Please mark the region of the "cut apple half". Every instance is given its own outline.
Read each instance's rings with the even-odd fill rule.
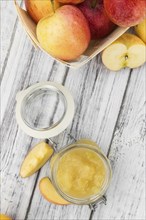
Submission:
[[[39,188],[41,193],[46,200],[52,203],[59,205],[66,205],[70,204],[70,203],[62,198],[57,192],[53,185],[48,177],[45,177],[41,179],[39,184]]]
[[[20,176],[24,178],[27,177],[31,176],[33,174],[37,171],[46,163],[53,153],[53,151],[52,147],[47,144],[48,143],[42,142],[38,144],[37,144],[28,154],[24,160],[21,167],[20,172]]]
[[[134,68],[141,66],[146,60],[146,47],[143,41],[135,35],[126,33],[126,34],[123,35],[113,43],[104,50],[102,54],[102,60],[105,66],[109,69],[115,71],[117,71],[125,67]]]

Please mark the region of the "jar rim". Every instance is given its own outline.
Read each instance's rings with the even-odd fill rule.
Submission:
[[[104,194],[109,186],[112,174],[111,166],[108,159],[101,150],[98,146],[94,146],[89,144],[86,144],[74,143],[64,148],[57,153],[57,156],[53,162],[53,164],[51,168],[51,176],[52,182],[58,194],[59,194],[66,200],[74,204],[82,205],[87,204],[85,205],[93,203],[99,200]],[[57,167],[59,162],[63,155],[67,153],[69,151],[76,148],[80,149],[79,148],[92,150],[97,153],[104,163],[106,171],[106,179],[103,186],[102,187],[101,191],[93,195],[91,195],[87,197],[82,198],[78,198],[71,196],[66,193],[62,191],[57,182],[56,175]]]
[[[47,81],[45,82],[40,82],[33,85],[24,90],[17,93],[16,98],[17,103],[16,104],[16,119],[18,124],[23,131],[27,134],[32,137],[43,139],[50,138],[56,136],[66,129],[73,118],[75,109],[74,102],[73,98],[68,89],[62,85],[54,82]],[[50,102],[50,106],[48,103],[48,108],[52,110],[48,113],[46,108],[42,105],[43,99],[46,105],[45,97]],[[52,112],[54,115],[54,111],[57,118],[53,118],[52,122]],[[58,111],[58,115],[56,112],[57,107],[59,107],[62,112]],[[52,104],[55,108],[49,108]],[[53,102],[51,97],[54,97]],[[37,107],[37,111],[34,109]],[[41,114],[44,117],[40,117]],[[46,119],[45,114],[47,117]],[[62,116],[59,115],[62,114]]]
[[[40,86],[39,86],[34,89],[30,91],[25,96],[22,101],[20,112],[22,117],[22,119],[27,126],[32,129],[38,131],[46,131],[50,130],[55,127],[59,125],[62,121],[66,113],[67,105],[67,103],[65,97],[61,91],[57,88],[50,85],[46,87]],[[61,102],[63,109],[63,111],[61,115],[60,113],[60,117],[56,122],[46,125],[48,126],[44,125],[41,127],[37,127],[35,123],[36,120],[34,120],[32,124],[31,120],[32,112],[28,112],[30,113],[29,115],[27,111],[28,105],[29,102],[29,106],[30,108],[30,104],[33,104],[36,97],[38,98],[39,96],[43,96],[39,99],[40,104],[42,101],[42,97],[44,98],[46,95],[48,100],[49,100],[49,97],[54,96],[58,97],[58,98]],[[44,108],[42,105],[41,112]],[[38,113],[39,115],[40,113],[40,112]]]

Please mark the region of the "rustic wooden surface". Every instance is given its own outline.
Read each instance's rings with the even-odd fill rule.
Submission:
[[[2,199],[1,212],[9,215],[18,220],[28,219],[33,220],[86,220],[90,219],[99,220],[145,220],[145,150],[144,141],[146,132],[145,121],[145,108],[146,98],[144,93],[146,78],[146,65],[136,69],[125,69],[116,73],[108,70],[102,65],[100,55],[86,65],[77,70],[70,69],[58,63],[41,52],[34,49],[19,22],[14,7],[13,1],[7,1],[1,0],[1,24],[2,28],[1,35],[1,77],[2,81],[1,86],[1,118],[2,126],[1,139],[2,143],[1,162],[1,195]],[[48,163],[37,173],[31,177],[26,179],[20,179],[19,174],[20,166],[29,149],[34,145],[40,141],[28,136],[18,127],[15,117],[15,109],[16,103],[15,99],[17,92],[37,82],[46,80],[55,81],[63,84],[70,90],[74,98],[76,107],[76,111],[73,122],[64,133],[54,138],[60,147],[70,142],[71,138],[68,137],[67,133],[71,133],[74,137],[78,139],[83,137],[90,138],[97,142],[110,159],[113,170],[113,178],[110,186],[107,192],[107,205],[100,204],[97,208],[95,213],[91,217],[91,212],[88,206],[56,206],[44,200],[40,194],[38,187],[39,180],[49,174]]]

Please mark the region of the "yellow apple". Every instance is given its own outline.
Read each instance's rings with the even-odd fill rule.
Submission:
[[[20,172],[20,176],[24,178],[30,176],[40,169],[47,161],[51,156],[53,154],[53,150],[51,146],[44,142],[40,142],[42,143],[37,144],[28,154],[24,160],[21,167]]]
[[[25,0],[25,6],[28,13],[34,21],[36,23],[38,23],[39,20],[48,15],[48,16],[52,15],[53,12],[54,14],[54,10],[56,10],[60,5],[58,1],[56,0]]]
[[[41,193],[45,199],[52,203],[60,205],[66,205],[70,204],[69,202],[65,200],[59,195],[54,187],[51,182],[49,178],[48,177],[44,177],[44,178],[40,180],[39,187]]]
[[[56,10],[56,12],[51,16],[46,17],[42,19],[41,19],[37,25],[37,29],[36,31],[38,40],[43,49],[47,52],[54,57],[64,60],[68,61],[71,60],[78,58],[87,48],[90,40],[90,32],[87,20],[86,19],[82,13],[77,7],[70,5],[64,5]]]
[[[12,218],[4,214],[0,214],[0,220],[12,220]]]
[[[123,35],[109,46],[103,51],[102,56],[102,60],[105,66],[109,69],[115,71],[117,71],[125,67],[134,68],[141,66],[146,60],[146,47],[143,41],[138,37],[132,34],[126,33]]]
[[[146,43],[146,20],[145,18],[142,22],[135,26],[135,31],[138,36]]]

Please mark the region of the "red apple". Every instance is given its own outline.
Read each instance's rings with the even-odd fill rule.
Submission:
[[[38,23],[39,20],[44,17],[48,15],[53,15],[51,14],[55,12],[53,11],[56,10],[60,5],[58,1],[56,0],[51,0],[53,1],[49,0],[25,0],[25,6],[28,13],[34,21],[36,23]]]
[[[116,25],[112,23],[110,19],[108,17],[105,11],[103,4],[103,0],[85,0],[84,2],[78,5],[79,8],[82,12],[86,18],[89,24],[90,29],[91,33],[91,38],[94,39],[102,38],[106,36],[112,32]]]
[[[123,27],[127,27],[134,26],[141,22],[146,16],[146,0],[104,0],[104,6],[107,13],[110,19],[116,24]]]
[[[51,55],[57,58],[68,61],[71,60],[78,58],[87,48],[90,41],[90,30],[87,22],[86,19],[82,13],[77,7],[70,5],[64,5],[56,10],[54,14],[55,15],[44,17],[46,18],[41,19],[37,25],[36,34],[37,32],[37,37],[39,42],[42,47],[46,51]]]

